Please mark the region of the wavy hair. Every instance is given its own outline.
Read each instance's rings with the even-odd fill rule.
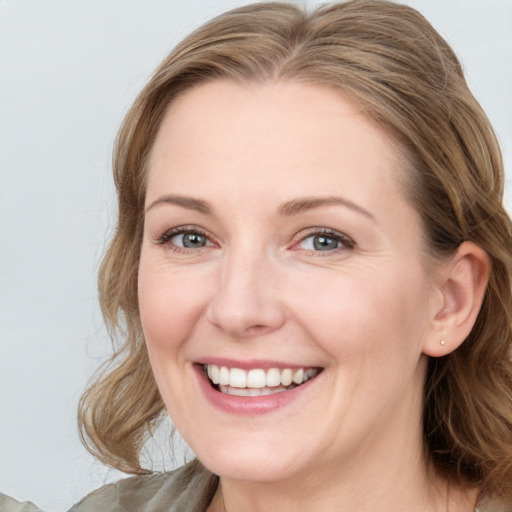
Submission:
[[[168,105],[183,92],[205,82],[222,79],[245,83],[291,80],[335,88],[394,135],[408,156],[409,178],[406,189],[423,222],[429,253],[435,257],[453,253],[463,241],[472,241],[487,252],[492,266],[484,301],[473,330],[460,348],[445,357],[429,359],[424,396],[424,437],[426,458],[445,479],[482,489],[481,496],[512,503],[512,366],[510,353],[512,338],[512,224],[502,205],[504,174],[499,147],[488,119],[466,85],[460,63],[447,43],[415,9],[383,0],[354,0],[320,7],[310,13],[292,4],[263,3],[235,9],[207,23],[179,44],[161,64],[128,113],[119,132],[114,152],[114,177],[118,195],[118,224],[99,271],[100,301],[104,319],[116,343],[110,363],[100,371],[80,401],[79,420],[83,440],[90,451],[103,462],[129,473],[147,473],[140,463],[140,452],[165,410],[152,375],[139,318],[137,291],[137,274],[142,233],[147,158]]]

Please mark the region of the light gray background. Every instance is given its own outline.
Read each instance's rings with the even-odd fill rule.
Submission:
[[[30,499],[46,510],[63,511],[91,489],[120,476],[94,462],[79,443],[75,419],[77,402],[89,376],[110,348],[97,307],[95,274],[112,222],[114,202],[110,173],[110,151],[118,127],[128,107],[157,64],[184,35],[214,15],[247,1],[227,0],[0,0],[0,316],[0,489],[22,501]],[[511,173],[512,143],[512,0],[407,0],[409,4],[421,10],[454,47],[463,61],[472,89],[493,122],[502,144],[507,167]]]

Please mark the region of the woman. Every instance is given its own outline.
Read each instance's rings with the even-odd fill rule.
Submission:
[[[309,15],[289,4],[258,4],[227,13],[192,34],[163,62],[130,111],[118,136],[114,174],[119,196],[119,225],[100,272],[101,302],[108,325],[125,338],[109,370],[100,375],[81,401],[80,419],[85,442],[99,460],[137,476],[95,492],[72,510],[207,510],[211,511],[308,510],[512,510],[512,489],[511,244],[511,223],[502,206],[503,172],[499,149],[488,121],[467,88],[458,61],[444,41],[414,9],[378,0],[358,0],[320,8]],[[173,473],[148,476],[138,459],[145,442],[166,411],[199,459]]]

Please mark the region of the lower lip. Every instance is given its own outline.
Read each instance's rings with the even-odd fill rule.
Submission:
[[[195,369],[197,374],[200,388],[208,400],[217,408],[223,411],[231,414],[246,415],[255,415],[268,413],[286,406],[296,400],[310,389],[312,383],[316,380],[317,376],[298,386],[290,390],[261,396],[249,397],[243,397],[226,394],[219,391],[214,388],[209,380],[205,375],[202,366],[195,365]]]

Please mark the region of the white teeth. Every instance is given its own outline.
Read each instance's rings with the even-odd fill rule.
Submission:
[[[260,369],[253,369],[248,372],[247,379],[247,387],[252,388],[263,388],[267,385],[266,378],[266,374],[264,370]]]
[[[229,386],[237,388],[247,388],[247,374],[244,370],[237,368],[232,368],[229,372]]]
[[[299,369],[293,373],[293,382],[297,384],[301,384],[304,380],[304,371],[303,369]]]
[[[227,367],[221,367],[219,371],[219,384],[224,385],[229,385],[230,379],[230,373]]]
[[[284,369],[281,373],[281,382],[283,386],[287,386],[291,384],[293,380],[293,373],[291,369]]]
[[[250,396],[249,392],[251,391],[247,388],[243,388],[233,387],[229,386],[229,394],[236,396]]]
[[[219,389],[223,392],[240,396],[258,396],[286,390],[290,386],[300,385],[318,374],[319,370],[314,368],[300,368],[296,369],[286,368],[280,370],[279,368],[272,368],[265,370],[256,368],[248,371],[238,368],[229,368],[211,364],[205,365],[206,373],[213,384],[219,385]],[[229,391],[223,391],[223,389],[229,389]],[[232,391],[233,389],[242,391]]]
[[[208,368],[208,375],[210,379],[215,384],[219,384],[219,368],[215,365],[209,365]]]
[[[318,372],[317,370],[313,369],[309,369],[305,371],[304,380],[305,381],[309,380],[310,379],[315,376]]]
[[[281,374],[278,368],[269,368],[271,369],[267,370],[266,377],[266,384],[268,387],[272,387],[279,386],[281,383]]]
[[[219,390],[224,394],[235,396],[247,396],[251,397],[260,396],[264,396],[282,392],[287,391],[297,386],[295,385],[288,387],[280,386],[271,388],[267,387],[263,388],[238,388],[229,386],[219,385]]]

